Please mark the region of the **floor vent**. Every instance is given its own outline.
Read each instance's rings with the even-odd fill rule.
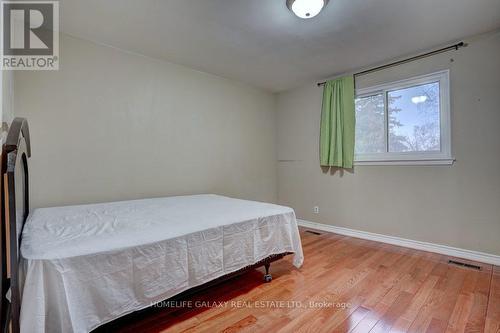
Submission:
[[[316,235],[321,235],[321,233],[319,232],[308,230],[305,232],[308,233]]]
[[[466,263],[458,261],[453,260],[449,260],[448,263],[456,265],[473,269],[477,270],[481,270],[481,267],[476,265]]]

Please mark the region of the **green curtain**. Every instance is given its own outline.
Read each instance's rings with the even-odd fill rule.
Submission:
[[[352,168],[354,157],[355,123],[354,86],[354,79],[352,75],[335,80],[327,81],[324,86],[321,122],[320,135],[320,162],[322,166],[330,166],[342,168]]]

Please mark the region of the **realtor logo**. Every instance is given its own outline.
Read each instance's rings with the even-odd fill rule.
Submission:
[[[1,36],[1,69],[6,70],[57,70],[59,66],[59,1],[2,1],[1,4],[2,31]]]

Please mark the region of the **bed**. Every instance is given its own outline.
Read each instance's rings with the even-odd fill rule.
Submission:
[[[101,325],[189,290],[206,286],[260,266],[266,266],[266,279],[270,281],[269,264],[288,254],[293,254],[293,263],[297,268],[302,265],[303,255],[294,211],[290,208],[272,204],[230,198],[211,194],[158,198],[98,204],[37,209],[29,214],[28,160],[31,155],[28,126],[25,119],[16,118],[12,124],[2,155],[2,218],[2,329],[17,332],[87,332]]]

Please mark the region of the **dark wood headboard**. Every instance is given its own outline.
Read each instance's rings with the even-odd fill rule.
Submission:
[[[2,148],[1,161],[1,234],[1,274],[2,278],[1,289],[1,332],[19,332],[19,320],[21,301],[19,281],[19,264],[21,233],[29,213],[29,183],[28,160],[31,155],[31,151],[29,131],[27,120],[23,118],[15,118],[11,125],[6,141]],[[6,295],[10,287],[10,302]]]

